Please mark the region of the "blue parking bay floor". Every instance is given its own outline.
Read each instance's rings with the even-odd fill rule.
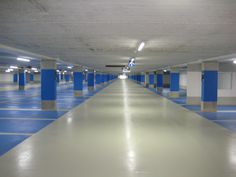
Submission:
[[[66,84],[61,84],[57,86],[57,111],[47,111],[41,110],[40,88],[33,88],[22,91],[14,90],[16,91],[0,91],[0,156],[4,154],[17,145],[29,137],[48,125],[60,117],[73,108],[84,102],[102,89],[108,85],[98,87],[92,92],[88,92],[86,84],[84,85],[83,96],[78,98],[74,97],[73,85],[71,82]]]
[[[201,112],[200,109],[201,109],[199,105],[187,105],[186,100],[186,90],[180,90],[180,98],[171,98],[168,96],[169,90],[170,89],[163,89],[163,93],[159,95],[161,95],[172,101],[177,104],[178,104],[191,111],[193,111],[205,118],[216,123],[221,126],[222,126],[227,129],[236,133],[236,106],[217,106],[217,112],[211,113],[213,112]],[[148,89],[151,90],[153,92],[157,93],[156,89]]]

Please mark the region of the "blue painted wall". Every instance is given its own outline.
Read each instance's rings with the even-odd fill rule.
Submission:
[[[149,77],[149,83],[150,85],[154,85],[154,74],[150,74]]]
[[[100,84],[101,82],[101,74],[96,74],[96,84]]]

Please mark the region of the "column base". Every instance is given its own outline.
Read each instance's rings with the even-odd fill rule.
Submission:
[[[56,110],[57,108],[56,101],[41,101],[41,109],[46,110]]]
[[[153,84],[152,84],[148,86],[150,87],[148,88],[155,88]]]
[[[162,93],[163,89],[162,87],[157,87],[157,92]]]
[[[75,97],[79,97],[83,96],[83,91],[80,91],[74,90],[74,95]]]
[[[169,93],[169,97],[174,98],[179,98],[179,92],[177,91],[172,91]]]
[[[96,84],[96,87],[100,88],[101,86],[102,88],[102,84]]]
[[[19,90],[25,90],[25,86],[19,86]]]
[[[187,97],[186,103],[189,105],[200,105],[201,103],[201,98],[199,97]]]
[[[216,112],[217,110],[217,102],[201,102],[201,111],[204,112]]]
[[[88,87],[88,91],[91,91],[89,92],[94,91],[94,87]]]

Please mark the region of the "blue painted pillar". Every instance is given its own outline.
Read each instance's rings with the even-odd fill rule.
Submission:
[[[170,91],[169,96],[173,98],[178,98],[179,96],[179,88],[180,90],[179,81],[180,77],[179,72],[179,70],[175,68],[173,69],[171,69],[170,76]]]
[[[73,68],[74,72],[73,71],[73,75],[74,91],[74,96],[78,97],[83,95],[83,73],[82,68],[76,66],[76,67]]]
[[[147,71],[145,74],[145,81],[144,85],[147,89],[149,86],[149,73]]]
[[[65,76],[65,81],[68,82],[70,81],[70,73],[66,72],[68,73],[65,73],[64,78]]]
[[[61,74],[60,77],[61,75],[60,79],[63,80],[64,79],[64,75],[62,71],[61,70]]]
[[[15,73],[13,75],[13,83],[17,83],[18,81],[18,75],[19,74]]]
[[[30,76],[30,81],[33,82],[34,80],[34,75],[31,71]]]
[[[145,83],[145,73],[141,73],[141,85],[144,85]]]
[[[93,91],[94,89],[94,70],[89,70],[88,73],[88,89],[89,91]]]
[[[149,88],[154,88],[154,73],[150,73],[149,76]]]
[[[24,70],[24,68],[20,68],[22,69],[19,69],[19,90],[24,90],[25,89],[26,81],[26,74]]]
[[[206,112],[216,112],[217,110],[217,101],[218,93],[217,95],[218,87],[218,70],[219,66],[218,62],[205,62],[203,63],[202,64],[202,85],[201,104],[201,111]]]
[[[56,71],[56,61],[52,60],[42,60],[41,63],[41,108],[45,110],[56,110]]]
[[[163,71],[158,71],[157,76],[157,91],[160,93],[162,93],[163,89]]]
[[[60,81],[60,73],[58,71],[56,74],[56,80],[58,84]]]

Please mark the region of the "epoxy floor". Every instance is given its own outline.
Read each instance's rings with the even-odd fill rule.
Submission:
[[[203,118],[199,115],[195,113],[185,109],[163,97],[156,95],[150,91],[128,80],[124,81],[118,80],[100,92],[96,95],[51,124],[36,134],[32,136],[0,158],[0,176],[3,177],[236,177],[236,135],[218,125]]]

